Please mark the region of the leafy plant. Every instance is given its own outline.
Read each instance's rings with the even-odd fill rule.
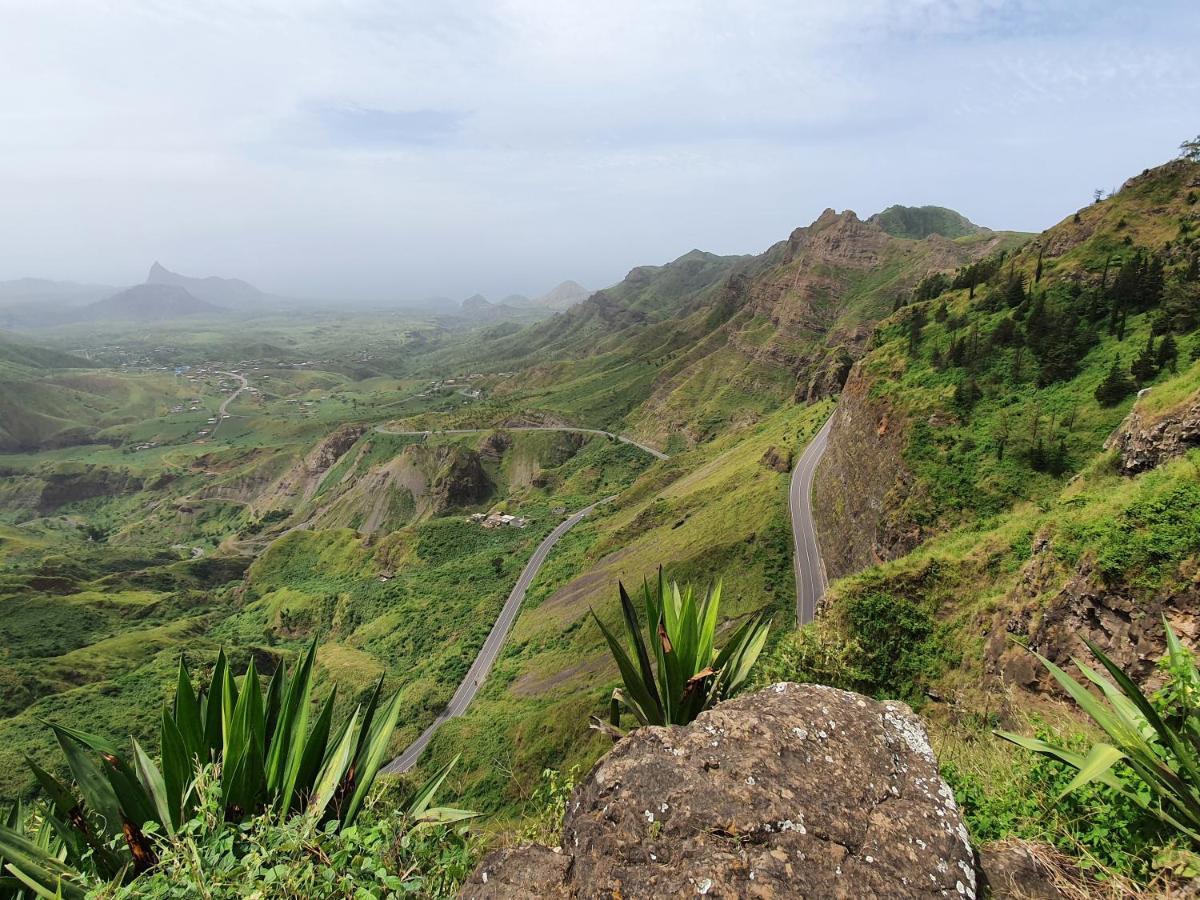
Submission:
[[[49,821],[43,817],[37,817],[21,803],[17,802],[11,807],[3,827],[22,840],[5,842],[0,852],[0,891],[0,900],[29,900],[44,895],[40,890],[45,882],[25,874],[25,867],[45,869],[38,875],[47,876],[52,884],[70,874],[64,869],[60,870],[54,863],[61,863],[64,852],[63,842]]]
[[[519,834],[519,843],[535,843],[554,845],[559,842],[564,818],[570,798],[578,782],[580,766],[574,765],[565,774],[558,770],[547,768],[542,771],[540,781],[529,800],[523,817],[524,823]]]
[[[1105,733],[1109,741],[1094,744],[1085,755],[1050,741],[1003,732],[999,736],[1031,751],[1057,759],[1076,770],[1076,775],[1060,794],[1060,798],[1092,782],[1103,784],[1166,825],[1190,844],[1200,847],[1200,703],[1196,687],[1200,682],[1195,663],[1165,620],[1168,667],[1178,686],[1168,694],[1175,711],[1160,710],[1098,646],[1085,639],[1090,650],[1111,677],[1111,681],[1078,660],[1073,660],[1085,677],[1100,690],[1102,697],[1096,696],[1055,664],[1038,655],[1054,678]]]
[[[618,587],[630,653],[592,611],[618,665],[624,686],[614,690],[610,704],[610,723],[619,727],[621,706],[628,708],[642,725],[687,724],[718,701],[736,694],[745,684],[767,638],[770,622],[757,615],[742,623],[719,654],[713,647],[721,594],[720,581],[697,602],[690,585],[682,593],[677,583],[667,585],[661,567],[654,587],[646,580],[643,589],[648,641],[643,640],[636,611],[622,583]]]
[[[368,804],[352,826],[339,829],[334,820],[320,826],[305,816],[294,816],[281,823],[269,811],[238,823],[226,822],[216,767],[203,768],[196,779],[197,811],[173,836],[154,835],[160,860],[154,870],[125,885],[111,885],[95,893],[89,900],[193,898],[202,897],[214,900],[255,897],[283,900],[339,900],[353,898],[452,897],[473,866],[478,844],[463,825],[436,825],[423,820],[414,802],[399,810],[389,803]]]
[[[51,725],[75,782],[70,788],[31,760],[27,761],[48,799],[46,818],[63,842],[65,853],[58,854],[76,868],[107,880],[123,880],[153,868],[159,862],[151,832],[172,836],[194,816],[197,801],[196,776],[200,766],[214,765],[225,820],[235,823],[263,813],[281,821],[298,814],[317,826],[349,827],[358,815],[385,757],[400,712],[398,693],[381,704],[382,677],[368,702],[334,728],[335,688],[310,726],[310,703],[316,644],[314,640],[291,678],[281,662],[264,692],[253,660],[239,687],[223,653],[218,656],[208,688],[197,695],[181,660],[174,703],[163,710],[160,735],[161,761],[157,764],[134,739],[129,763],[109,740],[59,725]],[[72,897],[71,868],[12,828],[0,828],[0,849],[15,877]],[[416,820],[449,823],[475,815],[461,810],[431,808],[432,798],[456,761],[451,761],[417,792],[411,812]]]

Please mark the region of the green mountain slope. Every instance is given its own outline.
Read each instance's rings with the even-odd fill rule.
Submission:
[[[38,370],[81,368],[90,368],[93,364],[81,357],[61,351],[28,344],[0,331],[0,375],[26,375]]]
[[[1141,879],[1149,877],[1156,838],[1141,834],[1103,797],[1054,804],[1054,793],[1036,780],[1050,777],[1009,746],[997,747],[991,728],[1085,730],[1053,699],[1061,696],[1030,649],[1070,669],[1092,639],[1136,679],[1153,686],[1164,645],[1163,617],[1193,646],[1200,627],[1200,247],[1193,234],[1200,166],[1178,160],[1132,179],[1114,197],[1081,210],[1013,255],[925,282],[904,307],[880,324],[871,350],[854,369],[841,400],[815,494],[822,544],[833,583],[817,623],[782,640],[761,677],[809,679],[912,702],[931,720],[938,752],[978,839],[1014,835],[1043,840]],[[1089,829],[1080,816],[1110,824]]]
[[[861,221],[854,213],[826,210],[815,222],[755,257],[720,257],[694,251],[665,266],[635,268],[620,284],[596,293],[564,314],[520,331],[493,330],[458,348],[436,352],[423,361],[429,365],[521,370],[495,386],[496,411],[532,406],[566,415],[587,415],[589,423],[630,431],[663,446],[686,447],[708,439],[729,425],[752,423],[786,401],[823,398],[838,391],[851,363],[864,352],[872,326],[929,273],[962,265],[1022,243],[1023,235],[982,231],[952,241],[936,233],[921,240],[893,237],[877,224]]]
[[[868,221],[879,226],[890,235],[903,238],[920,239],[936,234],[949,238],[965,237],[983,230],[955,210],[934,206],[910,207],[894,205],[870,217]]]

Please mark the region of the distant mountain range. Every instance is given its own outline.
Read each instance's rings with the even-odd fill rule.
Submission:
[[[168,285],[183,288],[196,298],[216,306],[239,310],[248,309],[263,305],[274,298],[254,286],[240,279],[211,276],[207,277],[190,277],[170,271],[156,261],[150,268],[145,285]]]
[[[564,310],[586,300],[592,292],[573,280],[568,280],[561,283],[545,294],[531,301],[531,305],[544,307],[558,311]]]
[[[532,298],[518,294],[509,295],[498,302],[491,302],[478,293],[461,302],[459,311],[462,316],[479,322],[525,321],[543,317],[548,313],[563,311],[587,299],[591,292],[576,282],[568,280],[561,283],[545,294]]]
[[[556,380],[573,384],[574,366],[591,371],[603,364],[614,377],[596,381],[595,407],[611,417],[618,408],[610,400],[620,397],[620,425],[661,443],[673,436],[693,444],[705,441],[730,419],[745,421],[787,402],[817,399],[838,393],[854,362],[867,351],[873,328],[930,273],[950,271],[1017,246],[1029,236],[983,228],[953,210],[935,206],[891,207],[862,220],[851,210],[829,210],[756,256],[723,256],[695,249],[666,264],[636,266],[617,284],[592,293],[573,291],[587,298],[545,322],[461,342],[438,357],[438,364],[453,368],[469,365],[485,353],[494,369],[515,369],[534,361],[554,368]],[[584,400],[572,396],[576,409],[587,409]]]
[[[198,297],[182,286],[166,283],[148,283],[129,288],[79,310],[79,318],[90,320],[116,320],[135,319],[141,321],[162,322],[190,316],[219,314],[229,310]]]
[[[869,217],[867,222],[878,226],[893,237],[921,240],[935,234],[952,239],[974,235],[990,230],[975,224],[959,213],[951,209],[935,206],[910,207],[894,205]]]
[[[145,283],[128,288],[31,278],[0,282],[0,327],[43,327],[84,322],[133,319],[162,322],[193,316],[254,311],[285,302],[283,298],[275,297],[240,279],[215,277],[194,277],[178,274],[156,262],[150,267]]]
[[[119,289],[108,285],[90,284],[34,278],[23,278],[0,283],[0,307],[15,306],[25,304],[42,304],[47,302],[64,305],[83,305],[109,295]]]

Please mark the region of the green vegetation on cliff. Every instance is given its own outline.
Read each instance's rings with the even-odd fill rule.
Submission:
[[[1152,678],[1164,652],[1161,616],[1193,635],[1200,605],[1196,579],[1200,541],[1200,450],[1195,449],[1196,405],[1200,398],[1200,365],[1178,350],[1200,342],[1200,246],[1193,235],[1189,192],[1200,167],[1180,160],[1132,179],[1117,195],[1084,209],[1010,257],[928,281],[880,327],[854,375],[846,417],[866,417],[864,428],[901,435],[898,475],[877,497],[876,548],[890,548],[892,557],[832,585],[819,622],[781,640],[765,663],[763,678],[799,677],[914,702],[930,718],[941,760],[980,839],[1014,835],[1048,841],[1091,864],[1146,881],[1165,838],[1143,812],[1098,786],[1060,806],[1054,797],[1072,778],[1053,762],[1031,766],[992,738],[992,727],[1061,735],[1078,747],[1090,727],[1055,702],[1053,684],[1024,647],[1067,667],[1089,637],[1139,682]],[[1119,373],[1147,391],[1140,399],[1096,397],[1120,358]]]

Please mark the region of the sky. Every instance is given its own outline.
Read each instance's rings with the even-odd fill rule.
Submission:
[[[124,285],[141,281],[153,260],[185,274],[242,277],[271,292],[294,296],[398,302],[430,296],[540,294],[568,277],[594,289],[616,282],[633,266],[666,262],[696,247],[720,253],[758,253],[830,207],[868,215],[894,203],[947,205],[988,227],[1040,231],[1144,168],[1168,160],[1200,127],[1200,19],[1195,2],[1056,0],[738,0],[731,2],[460,0],[412,3],[401,0],[0,0],[0,280],[30,276]]]

